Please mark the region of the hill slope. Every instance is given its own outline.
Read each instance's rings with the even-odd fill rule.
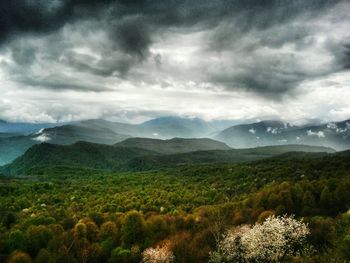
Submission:
[[[120,171],[137,171],[164,168],[186,164],[203,163],[233,163],[258,160],[274,156],[288,152],[333,152],[333,149],[318,147],[293,145],[287,146],[275,146],[250,149],[224,150],[200,151],[178,154],[160,155],[154,151],[143,149],[128,147],[119,147],[83,142],[79,142],[72,145],[57,145],[45,143],[31,147],[24,155],[18,158],[10,164],[1,168],[0,173],[22,175],[29,173],[39,167],[58,167],[62,166]]]
[[[192,139],[178,138],[174,138],[169,140],[165,140],[145,138],[130,138],[125,140],[114,145],[116,147],[132,147],[149,150],[162,154],[170,154],[191,152],[195,151],[218,150],[227,150],[232,149],[225,144],[211,139],[204,138]]]
[[[144,156],[138,157],[131,159],[128,163],[128,170],[145,170],[156,169],[181,165],[195,164],[212,163],[235,163],[253,161],[259,160],[288,153],[334,153],[334,149],[323,147],[318,147],[302,145],[285,145],[281,146],[271,146],[243,149],[200,151],[179,154]]]
[[[137,157],[144,155],[150,155],[154,154],[153,152],[141,149],[116,147],[106,145],[83,142],[78,142],[71,145],[59,145],[44,143],[32,146],[24,155],[18,158],[10,164],[5,166],[0,170],[4,173],[23,175],[27,173],[30,170],[39,167],[53,167],[61,166],[85,168],[113,170],[121,170],[124,164],[131,159]]]

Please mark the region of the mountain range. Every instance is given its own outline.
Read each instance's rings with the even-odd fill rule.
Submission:
[[[337,150],[345,150],[350,148],[350,120],[339,122],[331,122],[326,124],[316,125],[309,125],[297,126],[279,121],[265,121],[249,124],[236,125],[226,129],[217,134],[214,138],[226,143],[230,146],[236,148],[245,148],[270,145],[297,144],[331,147]]]
[[[49,123],[22,123],[18,122],[18,123],[9,122],[2,120],[0,120],[0,134],[6,133],[9,134],[28,134],[33,133],[45,128],[53,127],[65,124]]]
[[[306,145],[328,147],[338,150],[350,149],[350,120],[320,124],[314,121],[307,125],[298,126],[276,120],[239,124],[233,121],[205,121],[198,118],[162,117],[139,124],[131,124],[95,119],[68,123],[52,124],[35,124],[0,122],[0,165],[8,164],[23,154],[34,145],[44,143],[63,145],[69,145],[81,141],[99,144],[113,145],[117,147],[132,146],[141,149],[147,149],[151,145],[154,152],[160,154],[176,154],[195,151],[224,150],[228,148],[251,148],[275,145]],[[211,138],[215,140],[201,140],[188,144],[185,139]],[[172,138],[182,138],[180,141]]]

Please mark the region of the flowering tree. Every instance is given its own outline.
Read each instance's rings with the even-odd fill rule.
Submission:
[[[211,254],[211,262],[279,262],[287,257],[295,255],[302,250],[306,237],[309,233],[308,225],[291,217],[284,216],[280,217],[270,216],[262,223],[258,223],[251,227],[246,225],[228,231],[221,241],[218,244],[218,250]]]
[[[167,245],[162,246],[164,247],[150,248],[148,248],[142,253],[143,257],[143,262],[146,263],[172,263],[174,260],[174,256],[172,252],[173,251],[170,251]]]

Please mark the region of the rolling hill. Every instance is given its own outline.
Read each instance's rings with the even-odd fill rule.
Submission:
[[[197,151],[216,150],[227,150],[232,149],[225,144],[211,139],[203,138],[185,139],[187,138],[174,138],[169,140],[165,140],[146,138],[130,138],[125,140],[114,145],[116,147],[128,147],[144,149],[149,150],[156,152],[160,154],[171,154],[191,152]]]
[[[147,150],[132,148],[115,147],[107,145],[84,142],[78,142],[71,145],[58,145],[46,143],[35,145],[25,152],[25,154],[18,158],[10,164],[1,168],[2,173],[16,174],[21,175],[25,174],[30,170],[37,167],[53,167],[62,166],[82,168],[86,168],[108,170],[122,170],[125,163],[133,158],[145,155],[151,155],[156,153]]]

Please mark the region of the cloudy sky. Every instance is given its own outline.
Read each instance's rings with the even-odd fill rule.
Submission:
[[[297,122],[315,118],[325,120],[342,120],[350,118],[350,1],[346,0],[148,0],[0,0],[0,119],[13,121],[49,122],[99,118],[122,121],[138,122],[154,117],[174,115],[212,119],[232,119],[236,120],[274,118]]]

